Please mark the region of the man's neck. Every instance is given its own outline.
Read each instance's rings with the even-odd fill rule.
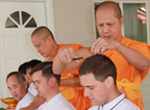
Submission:
[[[55,44],[53,47],[53,53],[52,51],[51,55],[50,55],[43,61],[53,61],[59,50],[58,51],[59,45]]]
[[[111,90],[113,91],[109,90],[111,91],[109,99],[108,99],[106,104],[112,101],[121,95],[118,89],[117,88],[115,89]]]
[[[25,95],[21,98],[20,98],[19,102],[20,101],[25,97],[28,92],[28,90],[27,90]]]

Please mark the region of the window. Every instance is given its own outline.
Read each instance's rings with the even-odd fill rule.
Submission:
[[[24,11],[15,11],[17,12],[12,12],[14,13],[10,14],[10,16],[6,19],[5,28],[18,28],[20,26],[24,26],[26,28],[37,27],[37,25],[33,17],[30,17],[32,16],[28,13]]]
[[[144,42],[148,43],[147,22],[146,4],[147,3],[143,2],[138,3],[140,2],[135,3],[134,1],[134,3],[130,2],[131,3],[125,2],[117,2],[119,5],[121,9],[123,16],[125,16],[124,27],[122,28],[122,32],[123,36],[128,37],[128,38],[142,42]],[[99,2],[94,2],[94,15],[95,13],[96,7],[101,3]],[[95,34],[96,38],[100,37],[97,30],[96,26],[96,22],[95,25]],[[94,16],[94,22],[95,20],[95,14]]]

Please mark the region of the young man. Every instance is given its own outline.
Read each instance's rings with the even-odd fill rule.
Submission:
[[[59,90],[60,76],[61,75],[55,75],[52,70],[52,63],[50,62],[44,62],[40,64],[39,64],[32,69],[31,71],[31,75],[33,79],[34,85],[35,83],[35,87],[37,90],[38,94],[46,99],[46,102],[39,107],[38,110],[44,110],[42,109],[47,110],[76,110],[73,106],[73,105],[64,98]]]
[[[124,18],[121,14],[121,11],[117,3],[116,3],[112,1],[105,1],[100,4],[97,9],[95,14],[97,27],[99,33],[101,37],[96,40],[92,45],[91,50],[91,55],[94,54],[101,54],[105,55],[111,59],[114,63],[117,69],[117,85],[119,89],[120,90],[124,92],[127,98],[128,99],[134,103],[142,110],[144,110],[143,100],[142,99],[142,95],[140,91],[140,83],[144,80],[147,75],[148,74],[150,65],[149,66],[150,58],[150,47],[148,44],[129,39],[125,37],[122,36],[121,31],[121,27],[123,26]],[[64,63],[69,63],[72,61],[71,59],[77,56],[90,56],[90,53],[86,52],[90,50],[90,48],[84,49],[85,50],[80,49],[76,51],[77,55],[76,55],[70,47],[69,47],[62,49],[57,57]],[[72,63],[71,65],[67,65],[63,67],[59,66],[59,63],[57,63],[57,58],[55,62],[54,60],[54,73],[58,74],[62,74],[64,72],[70,71],[75,69],[79,67],[82,63]],[[63,69],[57,69],[57,66],[61,67]]]
[[[33,101],[34,97],[32,94],[31,95],[29,91],[28,93],[27,82],[26,83],[25,78],[23,74],[19,72],[12,72],[9,74],[8,75],[6,79],[7,84],[9,91],[14,98],[19,101],[15,109],[16,110],[20,110],[20,108],[29,106],[29,104]]]
[[[29,86],[28,90],[32,95],[36,96],[37,94],[37,92],[35,88],[34,89],[34,84],[32,83],[32,79],[30,75],[31,69],[35,66],[40,63],[43,63],[39,60],[34,59],[30,61],[24,63],[19,66],[18,71],[22,72],[25,76],[25,78]]]
[[[38,64],[42,62],[39,60],[34,59],[30,61],[24,63],[19,66],[18,71],[22,72],[25,76],[25,78],[29,86],[28,88],[28,92],[29,92],[34,96],[35,96],[33,101],[34,102],[30,103],[30,105],[24,108],[19,109],[22,110],[26,109],[24,110],[36,109],[42,104],[46,101],[45,100],[44,98],[39,96],[34,86],[32,79],[30,75],[31,69]],[[34,103],[34,108],[33,106]],[[29,108],[31,109],[28,109]]]
[[[85,89],[84,95],[88,97],[92,101],[93,107],[88,110],[140,110],[137,106],[132,103],[132,102],[125,98],[125,94],[123,92],[119,92],[119,91],[116,85],[116,76],[117,78],[116,68],[114,64],[108,57],[101,55],[95,55],[91,57],[85,60],[85,61],[82,65],[79,70],[79,76],[81,83],[82,87],[83,85]]]
[[[68,72],[62,75],[61,76],[60,86],[59,88],[63,95],[68,101],[72,103],[74,107],[78,110],[85,110],[91,107],[92,105],[89,99],[85,97],[84,96],[84,89],[85,88],[81,87],[78,74],[78,69],[76,69],[76,70]],[[77,50],[84,47],[78,44],[57,44],[52,33],[48,28],[44,27],[39,27],[32,33],[31,38],[31,40],[33,44],[37,50],[46,60],[44,61],[52,61],[56,58],[55,57],[60,49],[66,46],[72,47],[75,52]],[[82,101],[82,105],[81,103]]]

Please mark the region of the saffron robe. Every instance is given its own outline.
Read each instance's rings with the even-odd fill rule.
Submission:
[[[146,77],[149,71],[149,69],[148,69],[144,71],[139,71],[128,62],[120,52],[115,49],[113,50],[108,50],[103,54],[105,55],[111,59],[114,63],[116,67],[117,71],[117,85],[119,90],[124,92],[126,96],[126,98],[133,102],[135,104],[142,110],[144,110],[143,100],[142,99],[142,95],[140,91],[140,84]],[[140,42],[123,37],[121,41],[120,42],[127,46],[140,52],[150,60],[150,46],[148,44]]]

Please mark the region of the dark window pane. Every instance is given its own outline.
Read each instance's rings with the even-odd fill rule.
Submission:
[[[22,12],[22,24],[24,24],[28,19],[31,15],[30,15],[27,13],[23,11]]]
[[[13,21],[12,22],[10,18],[7,18],[5,25],[6,28],[18,28],[18,27]]]
[[[18,24],[20,24],[19,13],[19,11],[15,12],[10,15]]]
[[[143,42],[146,42],[147,44],[147,24],[146,20],[147,22],[146,18],[147,20],[146,14],[146,4],[144,3],[123,3],[123,10],[124,10],[123,12],[125,17],[124,26],[125,37],[129,37],[128,38]],[[143,10],[144,8],[145,10]]]
[[[28,27],[26,28],[31,27],[37,27],[35,20],[32,18],[25,27]]]

